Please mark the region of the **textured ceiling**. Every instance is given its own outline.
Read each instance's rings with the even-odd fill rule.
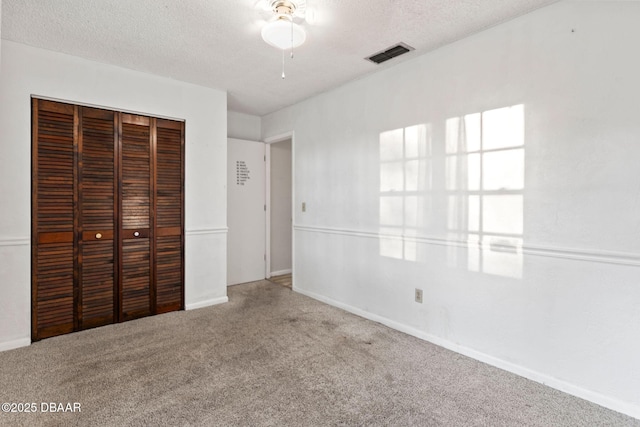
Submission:
[[[2,0],[2,38],[30,45],[227,91],[229,110],[262,116],[379,69],[388,67],[550,3],[555,0],[307,0],[308,20],[300,22],[307,30],[307,42],[295,51],[295,59],[286,61],[286,80],[281,79],[281,52],[263,42],[260,36],[261,27],[271,15],[260,7],[259,0]],[[404,41],[417,50],[377,66],[362,58]]]

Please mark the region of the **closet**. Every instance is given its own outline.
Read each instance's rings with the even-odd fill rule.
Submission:
[[[184,308],[184,122],[157,118],[32,98],[32,339],[36,340],[94,327]]]

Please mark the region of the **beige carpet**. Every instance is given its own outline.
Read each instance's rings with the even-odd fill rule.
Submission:
[[[152,317],[45,340],[24,348],[0,353],[0,402],[35,403],[38,413],[0,413],[0,425],[119,426],[201,425],[206,426],[371,426],[640,426],[640,422],[390,329],[303,296],[284,287],[262,281],[229,288],[230,303],[218,306]],[[80,404],[81,413],[41,413],[43,402]]]

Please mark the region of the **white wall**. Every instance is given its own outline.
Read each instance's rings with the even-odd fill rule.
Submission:
[[[292,270],[292,147],[291,138],[270,144],[270,224],[270,271],[272,275],[284,274]]]
[[[261,140],[261,118],[257,116],[236,112],[228,111],[227,116],[227,132],[229,138],[241,139],[255,141]]]
[[[30,171],[31,167],[30,128],[30,96],[34,95],[170,118],[186,120],[186,148],[185,219],[186,225],[185,270],[185,292],[187,309],[226,301],[226,93],[43,50],[3,40],[0,80],[0,193],[2,197],[0,212],[0,350],[30,344]]]
[[[295,130],[295,289],[434,342],[628,414],[640,417],[640,198],[640,121],[638,117],[640,57],[634,54],[640,35],[640,4],[635,2],[581,2],[563,1],[262,118],[264,139]],[[487,193],[473,191],[472,168],[457,174],[458,184],[453,186],[452,166],[464,166],[447,153],[446,145],[466,136],[454,118],[484,112],[487,145],[490,139],[492,110],[512,106],[521,107],[520,149],[508,160],[485,154],[485,187],[494,180],[512,183]],[[480,223],[487,230],[510,233],[505,237],[485,235],[485,248],[466,243]],[[500,205],[487,196],[482,214],[472,208],[473,201],[490,194],[511,202]],[[517,141],[517,113],[497,121],[499,127],[516,129],[511,136]],[[424,290],[423,304],[414,303],[415,287]],[[473,125],[465,129],[467,141],[473,140]],[[299,212],[302,201],[307,203],[307,213]]]
[[[0,39],[1,41],[2,27],[2,0],[0,0]],[[2,45],[0,41],[0,71],[1,69],[2,56],[1,53],[2,49]]]

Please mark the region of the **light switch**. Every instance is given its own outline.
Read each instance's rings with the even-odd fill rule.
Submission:
[[[302,212],[306,212],[306,202],[302,202]]]

